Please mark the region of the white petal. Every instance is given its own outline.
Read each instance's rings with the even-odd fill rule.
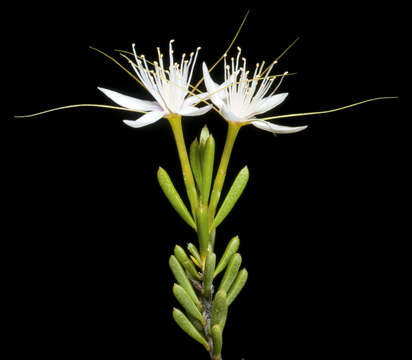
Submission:
[[[209,106],[206,106],[198,108],[193,106],[189,106],[183,107],[183,109],[178,113],[183,116],[199,116],[204,114],[208,112],[213,106],[211,105],[207,105]]]
[[[277,125],[269,122],[261,120],[262,121],[253,121],[252,124],[258,128],[264,130],[274,133],[282,134],[286,134],[295,133],[303,130],[307,128],[307,126],[290,127],[286,126]]]
[[[246,121],[234,114],[226,104],[225,104],[220,108],[221,113],[225,120],[232,122],[241,122]]]
[[[222,87],[215,83],[210,76],[208,69],[205,63],[203,62],[202,66],[205,85],[207,90],[210,95],[210,98],[214,104],[218,107],[221,107],[223,104],[224,91],[222,91]]]
[[[194,104],[202,102],[202,100],[208,97],[210,95],[206,92],[202,93],[200,93],[189,97],[184,100],[183,106],[190,106]]]
[[[266,112],[272,109],[280,104],[284,101],[288,94],[289,93],[280,93],[275,95],[274,95],[263,99],[258,106],[256,110],[255,114],[261,114]]]
[[[136,120],[122,120],[125,124],[134,128],[139,128],[153,123],[159,120],[165,115],[165,111],[153,111],[145,114],[138,119]]]
[[[157,102],[153,101],[143,100],[128,96],[119,93],[114,91],[103,88],[98,87],[98,89],[104,93],[108,97],[117,104],[123,107],[134,110],[141,111],[152,111],[161,109]]]

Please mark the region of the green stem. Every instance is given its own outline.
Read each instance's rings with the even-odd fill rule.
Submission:
[[[187,152],[184,139],[181,120],[181,115],[174,115],[168,117],[169,122],[173,132],[183,173],[183,177],[186,188],[187,193],[191,207],[192,214],[194,219],[196,219],[196,215],[198,204],[198,197],[196,188]]]
[[[241,125],[232,122],[228,122],[228,127],[226,140],[220,163],[215,179],[211,196],[209,206],[209,219],[212,223],[216,212],[217,207],[221,194],[222,189],[224,184],[226,174],[231,154],[237,135],[240,129]]]

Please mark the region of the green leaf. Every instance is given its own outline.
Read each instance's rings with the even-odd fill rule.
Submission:
[[[200,147],[197,138],[195,138],[190,147],[189,154],[192,171],[196,181],[198,188],[200,189],[202,185],[202,181],[201,162]]]
[[[190,242],[187,246],[187,248],[193,257],[192,260],[193,260],[193,258],[198,262],[196,263],[198,264],[194,263],[200,267],[201,261],[199,253],[195,245],[191,243]]]
[[[236,278],[227,295],[227,300],[229,306],[236,298],[245,285],[248,277],[248,273],[246,269],[242,269],[238,274]]]
[[[226,291],[223,289],[217,292],[214,299],[212,303],[211,318],[211,322],[210,324],[212,328],[215,325],[219,325],[221,328],[223,330],[227,315],[228,309],[227,300],[227,296]]]
[[[179,309],[174,308],[173,311],[173,317],[175,321],[179,326],[182,330],[205,347],[207,351],[210,351],[209,345],[205,338],[204,338],[189,320]]]
[[[219,210],[214,220],[212,227],[216,228],[216,227],[220,225],[233,208],[245,188],[249,178],[249,171],[246,165],[239,173],[235,179]]]
[[[200,251],[201,263],[203,265],[208,251],[209,241],[209,236],[208,215],[208,211],[207,206],[203,205],[205,204],[200,203],[200,205],[198,209],[198,223],[197,221],[198,229],[199,247]]]
[[[179,285],[180,285],[184,288],[199,310],[202,310],[202,306],[191,284],[189,279],[187,277],[183,268],[180,264],[176,257],[172,255],[169,260],[169,265],[175,278]]]
[[[195,267],[193,263],[188,257],[186,253],[183,248],[178,245],[176,245],[174,249],[174,253],[176,257],[183,266],[191,275],[199,280],[201,279],[201,278]]]
[[[181,305],[187,312],[189,314],[199,321],[204,325],[205,325],[205,321],[202,315],[196,306],[193,301],[184,288],[177,284],[174,284],[173,288],[173,292],[176,298]]]
[[[208,299],[211,295],[212,284],[215,267],[216,261],[216,254],[209,251],[206,257],[205,266],[203,277],[203,282],[204,296]]]
[[[214,360],[219,360],[221,355],[223,341],[222,330],[220,326],[218,325],[214,325],[211,329],[211,331],[210,331],[213,343],[213,346]]]
[[[219,290],[225,290],[225,292],[228,292],[230,288],[238,273],[242,260],[241,256],[238,252],[232,256],[232,257],[226,269],[226,270],[219,287]]]
[[[231,258],[238,250],[240,245],[240,241],[238,236],[237,236],[233,238],[232,238],[226,248],[222,257],[217,266],[215,271],[214,276],[215,277],[221,272],[223,271]]]
[[[215,150],[215,143],[214,139],[212,135],[210,135],[207,140],[204,149],[203,153],[201,167],[202,165],[202,176],[201,197],[204,204],[208,204],[208,203],[213,175],[214,160]]]
[[[168,174],[163,168],[159,167],[157,174],[157,177],[161,188],[174,209],[189,226],[196,230],[196,225],[193,219],[173,184]]]
[[[190,321],[199,332],[199,333],[203,335],[205,330],[204,331],[204,327],[201,322],[192,316],[188,313],[185,314]]]

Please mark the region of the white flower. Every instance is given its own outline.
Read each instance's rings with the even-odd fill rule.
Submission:
[[[182,55],[180,64],[174,62],[172,44],[174,40],[171,40],[169,44],[169,67],[165,69],[163,61],[163,56],[158,48],[158,62],[148,63],[143,55],[137,56],[135,49],[135,45],[133,43],[133,52],[136,63],[131,62],[134,70],[140,82],[153,97],[155,101],[144,100],[124,95],[114,91],[102,88],[97,88],[117,104],[125,108],[139,112],[147,112],[136,120],[123,120],[126,124],[132,127],[137,128],[148,125],[157,121],[164,117],[176,115],[189,116],[198,116],[204,114],[212,108],[212,104],[199,108],[194,105],[202,101],[208,94],[206,93],[198,94],[187,97],[187,95],[192,93],[189,89],[190,83],[197,57],[200,48],[197,48],[196,52],[190,54],[189,59],[185,59],[185,54]]]
[[[236,123],[250,123],[259,128],[274,133],[292,133],[304,130],[307,126],[292,127],[277,125],[262,119],[255,118],[258,115],[267,112],[282,103],[288,94],[284,93],[275,94],[278,86],[268,95],[267,94],[271,88],[276,76],[269,76],[272,68],[276,62],[272,63],[266,70],[263,70],[264,64],[258,64],[251,79],[248,79],[249,71],[246,70],[246,59],[242,57],[243,66],[239,68],[239,60],[241,52],[240,47],[236,60],[231,58],[231,66],[227,65],[225,55],[224,68],[225,81],[220,86],[211,79],[207,66],[203,62],[203,73],[205,84],[211,100],[218,108],[225,120]]]

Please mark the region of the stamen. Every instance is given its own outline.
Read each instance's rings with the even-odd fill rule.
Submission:
[[[396,99],[399,97],[379,97],[375,98],[369,99],[363,101],[337,108],[323,111],[309,112],[305,113],[301,113],[287,114],[274,116],[272,117],[262,118],[259,120],[270,120],[284,118],[295,117],[299,117],[306,116],[323,114],[335,112],[360,105],[366,103],[374,101],[390,99]]]
[[[146,113],[146,112],[134,110],[132,109],[115,106],[96,104],[76,104],[74,105],[70,105],[54,108],[40,112],[32,114],[24,115],[14,115],[15,118],[26,118],[33,117],[45,114],[51,112],[68,109],[82,107],[94,107],[110,109],[126,111],[133,112],[142,113]]]
[[[146,88],[142,82],[132,73],[121,64],[115,59],[109,55],[102,51],[96,48],[92,47],[90,47],[91,49],[96,51],[110,59],[112,61],[126,72],[142,86],[145,88]]]
[[[239,47],[237,47],[238,51],[238,54],[236,58],[236,70],[238,70],[239,63],[239,59],[241,54],[241,48]]]
[[[172,44],[173,44],[175,40],[173,38],[171,41],[170,39],[169,46],[169,68],[172,67],[173,62],[174,64],[173,56],[174,50],[173,52]]]

